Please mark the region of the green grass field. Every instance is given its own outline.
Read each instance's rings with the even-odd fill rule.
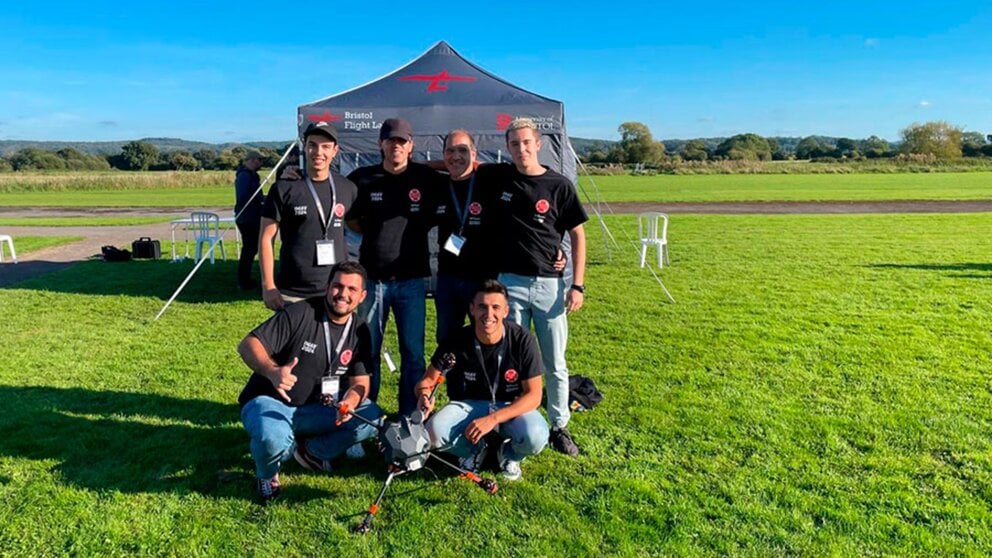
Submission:
[[[29,253],[53,246],[58,246],[68,244],[82,239],[81,237],[73,236],[17,236],[14,240],[16,251],[20,257]],[[5,257],[10,253],[5,252]]]
[[[732,201],[820,201],[877,200],[968,200],[992,198],[992,172],[964,172],[960,173],[900,174],[849,174],[837,175],[815,174],[749,175],[685,175],[580,177],[580,185],[592,196],[595,191],[590,181],[594,181],[603,200],[610,202],[676,201],[693,202]]]
[[[580,177],[580,186],[591,196],[598,194],[604,202],[624,202],[796,201],[885,200],[961,200],[992,199],[992,172],[865,174],[699,175],[615,176]],[[143,186],[57,188],[48,190],[39,185],[32,189],[0,191],[0,203],[7,206],[138,207],[213,207],[233,205],[233,187],[213,185],[223,177],[215,176],[195,187],[183,187],[180,177],[163,177],[162,187],[154,187],[154,175],[167,173],[132,173]],[[233,185],[233,172],[229,177]]]
[[[163,223],[171,221],[172,217],[63,217],[59,218],[39,217],[0,217],[0,226],[59,227],[122,226],[126,226]]]
[[[90,262],[0,292],[0,314],[5,318],[0,375],[0,555],[280,555],[483,556],[702,555],[988,555],[992,550],[992,338],[992,301],[992,224],[987,213],[956,215],[675,216],[670,227],[672,265],[660,274],[679,302],[669,305],[649,272],[636,267],[636,247],[626,241],[609,262],[597,237],[590,240],[587,305],[571,319],[570,369],[594,377],[607,398],[596,410],[574,415],[571,428],[585,453],[574,460],[549,451],[524,462],[524,481],[503,484],[494,498],[463,481],[426,472],[395,480],[370,536],[348,533],[380,486],[385,468],[374,454],[359,462],[343,461],[333,475],[314,474],[286,465],[282,500],[264,509],[251,502],[251,463],[235,400],[248,374],[234,351],[240,337],[269,314],[259,302],[234,290],[235,262],[205,267],[160,322],[150,321],[192,264]],[[608,220],[620,240],[635,235],[633,217]],[[396,375],[386,375],[382,402],[394,411]]]

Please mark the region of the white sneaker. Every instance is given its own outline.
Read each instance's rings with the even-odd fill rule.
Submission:
[[[521,462],[502,457],[503,456],[503,452],[510,440],[506,440],[499,448],[497,455],[502,477],[510,481],[515,481],[522,478]]]
[[[361,443],[356,443],[346,449],[346,457],[350,459],[362,459],[366,457],[366,453]]]
[[[487,445],[483,442],[481,446],[476,453],[467,457],[459,458],[459,467],[472,472],[478,472],[485,460],[488,450]]]

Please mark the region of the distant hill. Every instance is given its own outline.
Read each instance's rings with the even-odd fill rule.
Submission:
[[[87,154],[104,155],[112,155],[120,153],[123,146],[133,140],[127,140],[100,142],[35,141],[17,140],[0,140],[0,155],[7,155],[22,149],[30,147],[53,151],[68,147]],[[217,144],[172,138],[143,138],[138,140],[152,144],[162,152],[169,152],[183,150],[191,152],[204,149],[219,151],[239,146],[258,147],[266,147],[276,149],[280,149],[291,141],[255,141],[240,143],[225,143]]]

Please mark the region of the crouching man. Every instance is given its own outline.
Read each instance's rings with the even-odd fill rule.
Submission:
[[[366,296],[366,273],[357,262],[341,262],[332,267],[325,295],[306,299],[301,303],[287,306],[249,333],[238,347],[239,354],[253,373],[239,397],[242,421],[250,436],[250,450],[255,463],[259,497],[264,504],[280,493],[278,473],[281,464],[294,456],[306,469],[330,471],[329,461],[354,444],[375,435],[375,429],[347,415],[339,416],[330,400],[346,403],[354,412],[376,422],[381,416],[381,410],[367,398],[371,368],[370,337],[368,326],[354,311]]]
[[[447,450],[460,458],[460,466],[475,472],[482,463],[487,452],[485,437],[495,430],[503,440],[496,449],[502,476],[509,480],[521,479],[520,463],[525,457],[539,453],[547,444],[550,427],[537,409],[541,402],[542,382],[541,358],[534,336],[528,331],[506,320],[509,310],[507,289],[496,280],[486,280],[479,287],[470,306],[473,323],[458,330],[441,342],[424,377],[415,387],[418,405],[428,413],[433,409],[434,401],[428,397],[432,387],[439,379],[442,354],[453,353],[456,362],[446,379],[450,402],[428,421],[427,425],[434,447]]]

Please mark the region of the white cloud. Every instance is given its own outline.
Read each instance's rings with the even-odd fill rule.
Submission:
[[[918,108],[920,108],[925,109],[930,107],[931,106],[931,102],[927,100],[922,100],[917,104]]]

